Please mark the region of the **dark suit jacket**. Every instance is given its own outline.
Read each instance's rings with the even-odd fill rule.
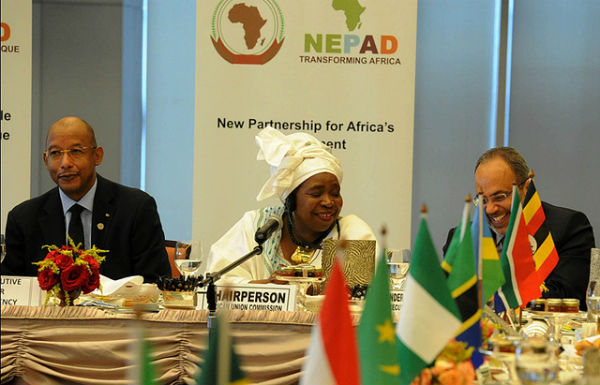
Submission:
[[[580,300],[580,306],[584,311],[587,307],[585,302],[587,286],[589,279],[590,257],[590,249],[595,247],[593,229],[586,215],[580,212],[542,202],[542,207],[546,217],[546,223],[552,235],[559,258],[557,265],[545,281],[549,291],[543,293],[544,298],[576,298]],[[455,229],[451,229],[443,249],[445,254],[452,238]]]
[[[142,275],[146,281],[155,281],[161,275],[170,276],[171,272],[167,254],[164,245],[164,235],[154,199],[143,191],[118,184],[97,175],[98,183],[93,206],[91,243],[100,249],[109,250],[99,272],[113,280],[133,275]],[[57,187],[40,196],[21,203],[8,213],[6,229],[6,257],[2,264],[2,275],[37,276],[37,267],[32,262],[43,260],[48,250],[42,250],[43,245],[64,245],[66,233],[62,205]]]

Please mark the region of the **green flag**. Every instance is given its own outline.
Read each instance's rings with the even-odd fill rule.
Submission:
[[[492,237],[492,233],[483,213],[483,205],[478,205],[473,221],[472,227],[473,241],[473,248],[477,256],[476,263],[481,263],[481,274],[483,295],[482,302],[487,302],[493,295],[505,282],[504,274],[495,243]]]
[[[470,206],[470,202],[466,202],[464,206],[462,218],[455,232],[442,266],[448,274],[448,286],[456,303],[461,315],[462,325],[455,338],[457,341],[466,342],[473,350],[471,359],[475,369],[483,363],[483,357],[479,351],[482,342],[481,323],[481,311],[479,305],[478,283],[475,268],[475,257],[471,232],[468,219]]]
[[[459,246],[461,242],[461,234],[462,220],[461,222],[454,232],[453,236],[446,252],[443,260],[441,264],[443,270],[449,275],[452,271],[452,266],[454,265],[455,259],[458,254]]]
[[[141,342],[141,374],[141,384],[146,385],[157,385],[158,383],[156,373],[156,368],[152,362],[151,355],[151,344],[149,340],[143,339]]]
[[[409,272],[406,281],[403,304],[396,328],[396,333],[399,337],[398,352],[401,369],[400,380],[401,385],[409,384],[428,364],[432,363],[447,343],[459,329],[462,323],[459,311],[447,285],[445,276],[442,269],[424,217],[418,231]]]
[[[136,323],[132,331],[133,337],[133,343],[131,347],[132,357],[132,363],[131,368],[128,372],[127,379],[128,382],[136,385],[159,385],[156,366],[152,359],[152,344],[140,321]]]
[[[201,371],[196,379],[197,385],[217,385],[221,384],[234,385],[245,385],[250,383],[246,377],[240,366],[240,361],[233,348],[229,332],[228,323],[223,314],[219,314],[216,318],[214,323],[214,327],[210,329],[209,338],[208,350],[205,356]]]
[[[360,365],[360,371],[363,385],[398,384],[399,380],[400,368],[397,355],[397,338],[392,318],[389,276],[389,270],[383,253],[377,265],[375,274],[367,293],[365,305],[359,325],[357,329],[358,337]]]

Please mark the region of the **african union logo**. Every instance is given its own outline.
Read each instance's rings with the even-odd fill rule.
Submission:
[[[282,13],[277,3],[273,0],[221,0],[213,13],[211,28],[211,40],[216,50],[224,59],[233,64],[263,64],[271,60],[279,51],[283,42],[284,22]]]

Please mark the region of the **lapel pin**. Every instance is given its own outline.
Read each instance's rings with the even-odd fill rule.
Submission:
[[[106,218],[107,217],[110,217],[110,214],[109,213],[105,213]]]
[[[104,228],[104,224],[102,223],[98,223],[97,226],[98,230],[103,230]]]

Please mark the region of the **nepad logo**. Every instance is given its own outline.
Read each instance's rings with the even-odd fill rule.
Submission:
[[[4,22],[0,22],[1,31],[0,40],[3,44],[0,47],[1,53],[12,54],[19,54],[21,50],[20,45],[16,45],[4,44],[11,39],[11,28],[9,24]],[[12,40],[14,41],[14,36]],[[18,28],[17,31],[18,32]]]
[[[216,7],[212,17],[211,30],[211,40],[216,50],[223,59],[233,64],[264,64],[271,60],[279,51],[283,43],[284,22],[283,15],[277,3],[273,0],[221,0]]]
[[[2,22],[1,25],[1,36],[0,41],[2,42],[6,41],[10,38],[11,32],[10,26],[6,23]]]
[[[337,64],[365,64],[388,65],[402,65],[400,57],[393,57],[398,51],[399,42],[397,37],[391,34],[374,35],[370,34],[358,34],[357,32],[363,25],[362,18],[368,8],[360,4],[358,0],[333,0],[330,6],[334,12],[343,12],[345,20],[345,26],[349,33],[304,33],[304,54],[299,56],[300,63]]]
[[[344,12],[346,23],[348,31],[352,31],[356,28],[360,28],[362,25],[361,18],[360,20],[361,14],[367,9],[364,7],[356,0],[333,0],[331,7],[336,11],[340,11]]]

